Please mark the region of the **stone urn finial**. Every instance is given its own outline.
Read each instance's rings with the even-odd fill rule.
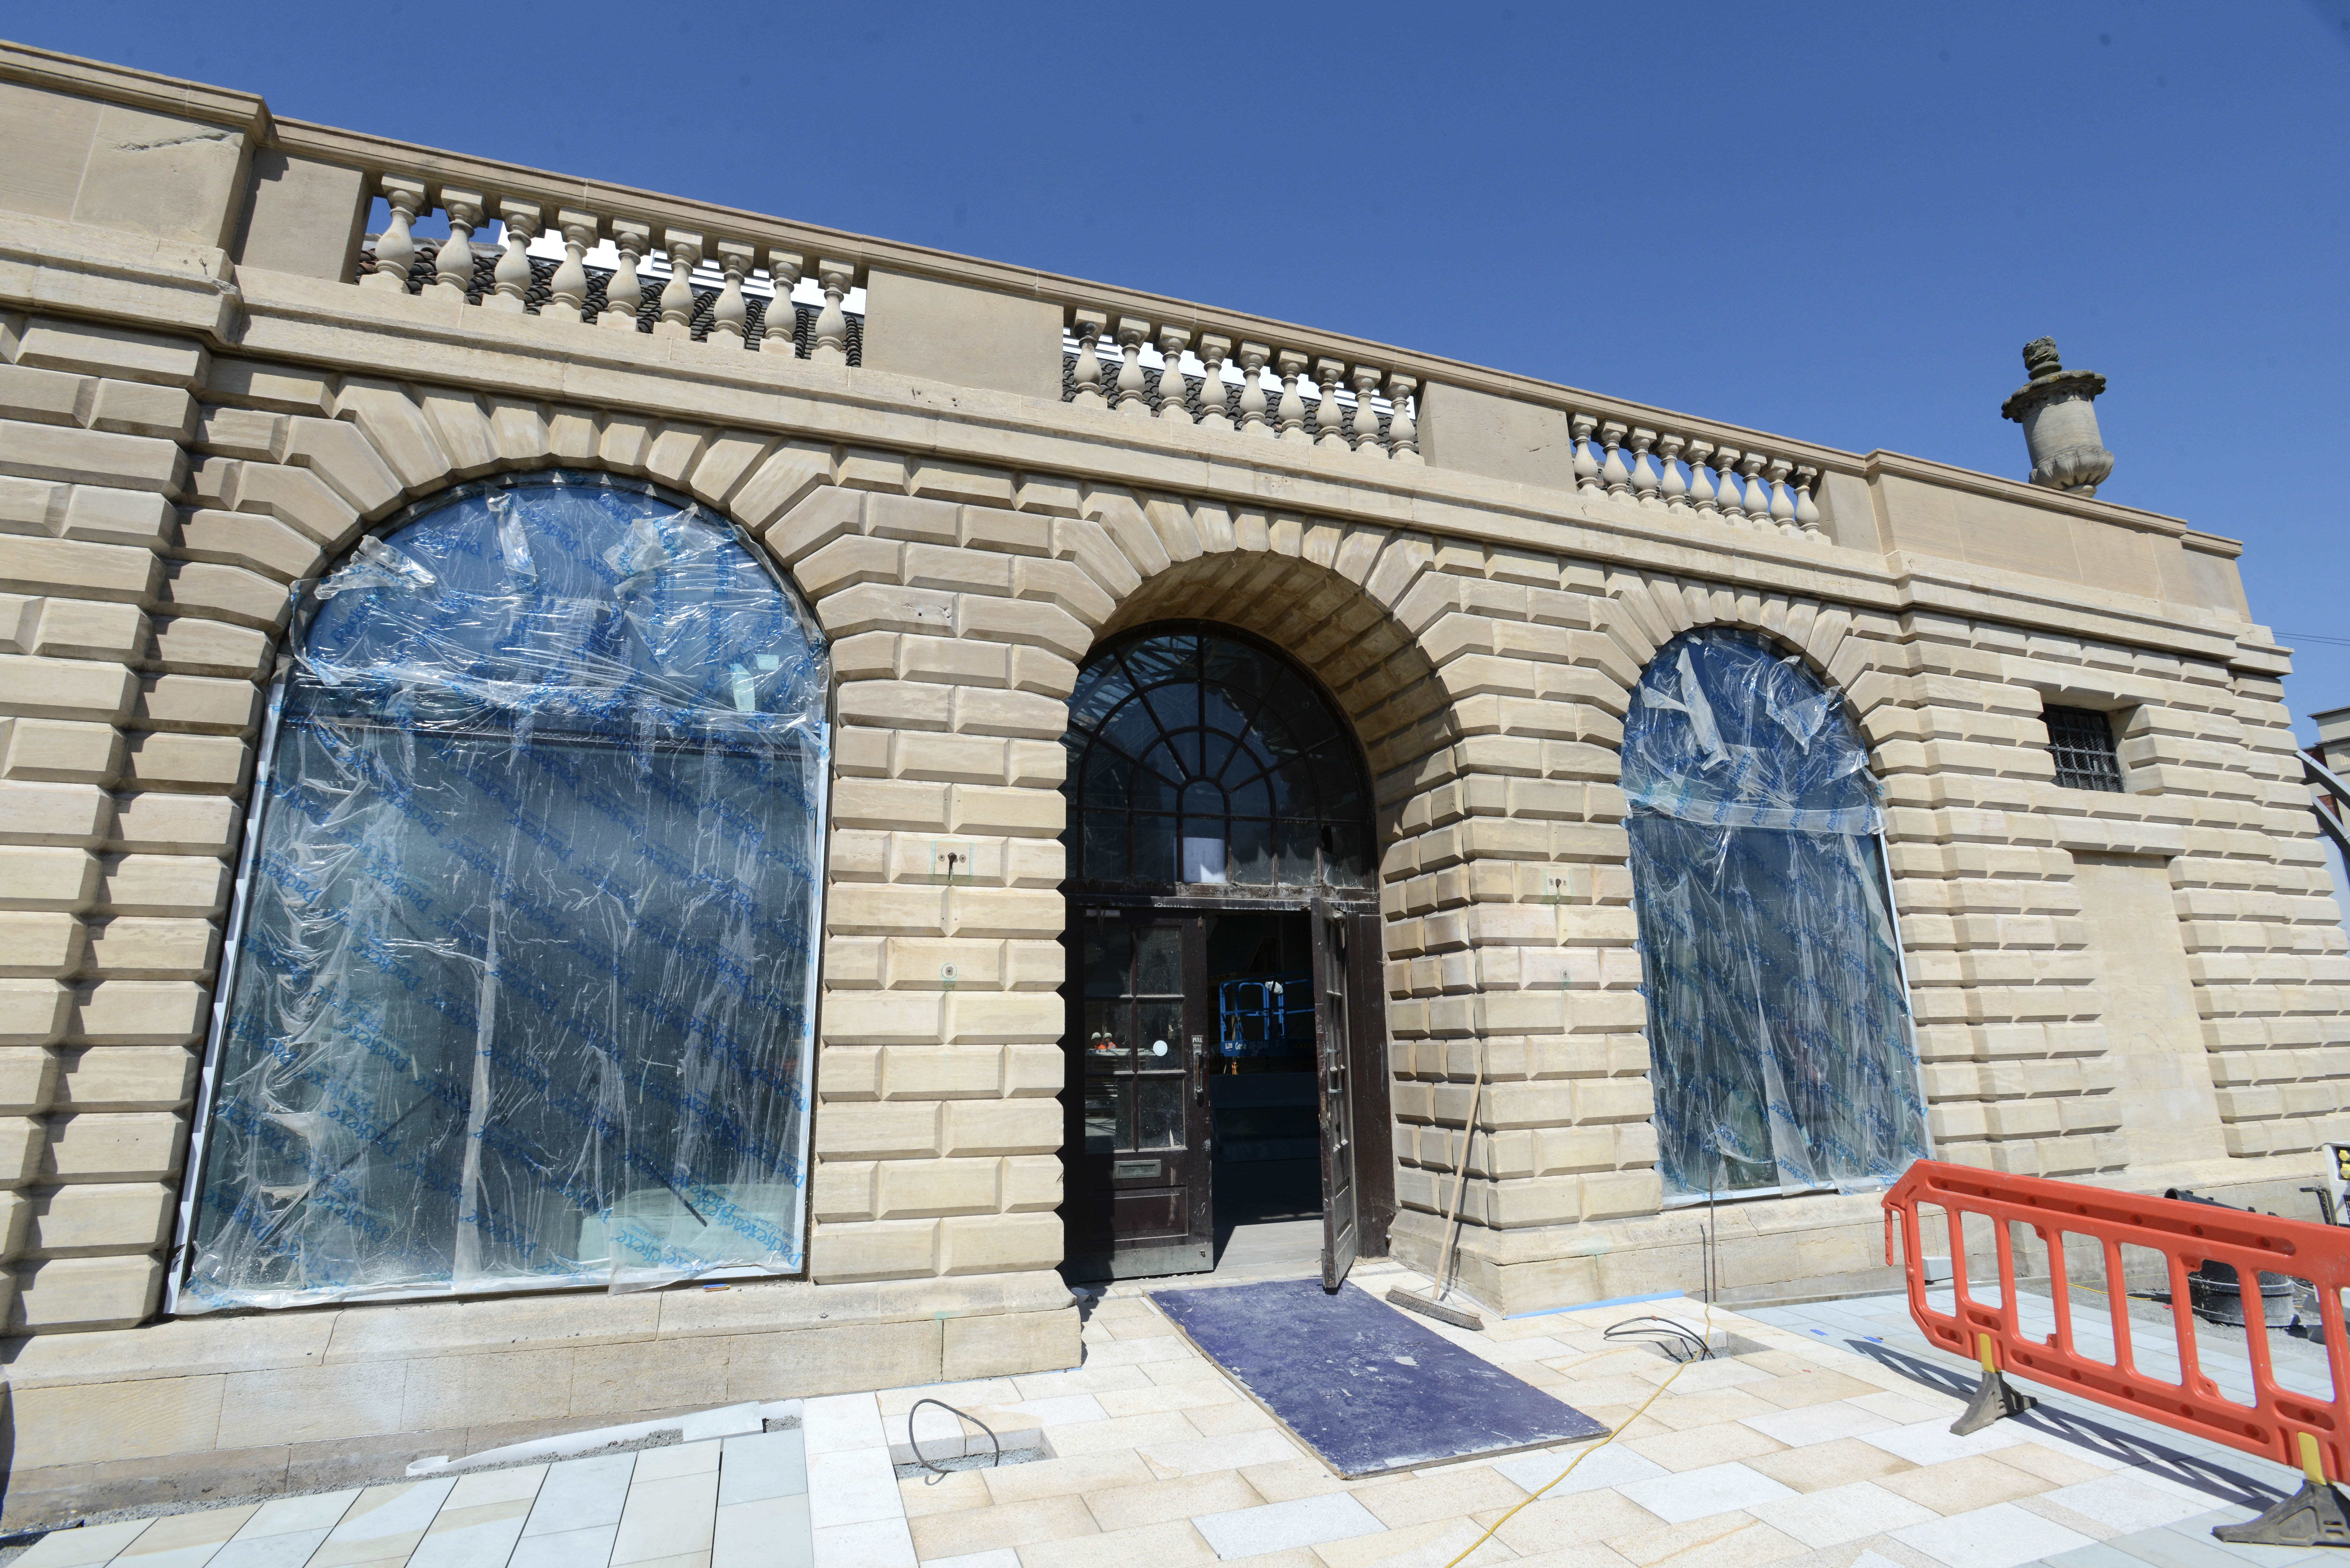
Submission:
[[[2027,344],[2022,351],[2029,381],[2007,399],[2001,410],[2005,418],[2022,424],[2033,465],[2029,479],[2032,483],[2092,498],[2111,472],[2116,459],[2103,446],[2092,400],[2106,389],[2106,378],[2095,372],[2064,369],[2053,337],[2039,337]]]

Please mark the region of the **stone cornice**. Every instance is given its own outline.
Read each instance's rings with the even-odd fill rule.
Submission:
[[[2198,540],[2197,547],[2214,554],[2241,555],[2241,543],[2196,530],[2180,519],[2110,502],[2075,497],[2065,493],[1917,457],[1879,450],[1863,459],[1865,477],[1892,474],[1933,485],[2141,532]]]
[[[238,129],[258,145],[268,145],[274,138],[274,122],[265,100],[258,95],[203,85],[160,75],[0,40],[0,79]]]
[[[714,425],[738,425],[1213,501],[1234,507],[1347,519],[1824,599],[1890,615],[1911,607],[2000,618],[2071,635],[2146,645],[2266,670],[2277,660],[2263,631],[2204,609],[1950,561],[1812,544],[1625,504],[1438,468],[1385,462],[1201,426],[1175,426],[876,370],[837,369],[667,337],[605,332],[273,272],[213,276],[218,253],[172,252],[37,220],[0,239],[0,305],[88,316],[202,337],[220,354],[307,367],[323,372],[465,387],[487,395],[574,402]],[[1873,469],[2177,536],[2189,533],[2178,521],[1901,456],[1877,452]]]
[[[1884,450],[1860,454],[1341,334],[1056,274],[432,148],[296,119],[274,119],[261,98],[0,42],[0,75],[251,128],[256,140],[285,151],[365,171],[422,174],[483,192],[491,210],[503,199],[579,206],[613,217],[801,246],[804,250],[1012,295],[1201,329],[1210,327],[1387,366],[1417,377],[1422,386],[1440,381],[1541,406],[1575,409],[1639,425],[1659,425],[1749,449],[1761,443],[1795,462],[1867,477],[1885,471],[2111,524],[2192,537],[2206,553],[2230,554],[2230,541],[2197,531],[2180,520]]]

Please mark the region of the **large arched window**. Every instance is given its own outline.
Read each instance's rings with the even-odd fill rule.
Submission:
[[[1154,629],[1097,652],[1084,666],[1071,700],[1067,790],[1071,797],[1071,878],[1098,888],[1222,885],[1367,888],[1371,885],[1368,785],[1351,736],[1327,698],[1287,660],[1242,636],[1202,627]]]
[[[276,689],[205,1096],[174,1304],[182,1312],[591,1282],[650,1282],[729,1270],[794,1272],[800,1267],[828,679],[823,645],[786,588],[725,524],[641,484],[577,473],[538,473],[467,486],[379,537],[298,597],[290,665]]]
[[[1639,680],[1626,723],[1623,763],[1638,918],[1646,975],[1660,1163],[1669,1197],[1773,1189],[1862,1189],[1885,1183],[1928,1148],[1906,991],[1881,857],[1877,797],[1864,743],[1835,692],[1759,636],[1711,628],[1682,635],[1663,647]]]

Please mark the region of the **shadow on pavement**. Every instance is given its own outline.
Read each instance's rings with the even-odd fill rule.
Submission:
[[[2192,1455],[2052,1404],[2044,1397],[2033,1410],[2008,1418],[2032,1429],[2065,1439],[2115,1462],[2139,1468],[2228,1502],[2263,1511],[2286,1494],[2275,1487],[2207,1459]],[[1857,1338],[1846,1341],[1847,1346],[1911,1381],[1963,1400],[1973,1394],[1979,1376],[1973,1371],[1950,1368],[1878,1343]],[[2029,1382],[2022,1386],[2037,1397],[2049,1391]]]

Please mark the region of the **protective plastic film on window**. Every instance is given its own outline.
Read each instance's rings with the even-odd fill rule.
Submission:
[[[179,1312],[582,1283],[628,1287],[720,1272],[800,1269],[826,753],[827,655],[793,598],[724,522],[627,483],[559,472],[468,487],[411,524],[364,541],[342,567],[297,596],[291,668],[277,684],[234,936],[232,976],[205,1078],[208,1105]]]
[[[1881,817],[1865,745],[1835,691],[1762,638],[1722,629],[1681,635],[1660,649],[1638,683],[1626,723],[1623,764],[1638,926],[1646,975],[1661,1171],[1669,1195],[1879,1187],[1928,1150],[1910,1018],[1877,836]]]

